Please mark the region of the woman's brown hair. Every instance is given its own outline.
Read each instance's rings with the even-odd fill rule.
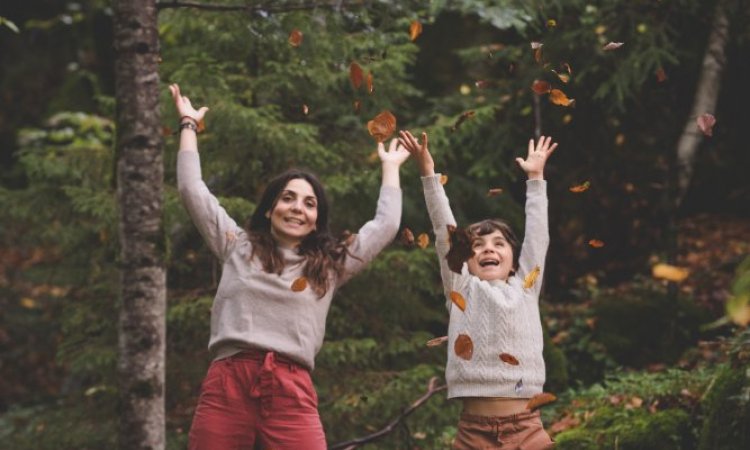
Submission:
[[[307,257],[303,272],[313,290],[321,297],[328,291],[332,273],[338,276],[342,275],[344,262],[348,253],[346,244],[330,234],[328,222],[328,200],[321,182],[312,173],[297,169],[289,169],[271,180],[262,194],[260,202],[246,225],[249,238],[254,247],[251,258],[257,255],[266,272],[281,274],[284,268],[283,258],[271,233],[271,220],[265,214],[274,208],[282,191],[292,179],[303,179],[311,185],[317,199],[317,217],[315,230],[305,237],[298,248],[298,254]]]

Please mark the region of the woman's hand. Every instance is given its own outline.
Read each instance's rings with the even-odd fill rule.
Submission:
[[[533,138],[529,141],[528,150],[528,154],[525,160],[522,158],[516,158],[516,161],[525,172],[530,180],[535,179],[543,179],[543,172],[547,160],[556,148],[558,144],[551,141],[552,137],[547,137],[541,136],[535,146]]]
[[[384,145],[381,141],[377,147],[379,157],[384,165],[391,164],[399,167],[410,155],[405,148],[400,145],[398,139],[392,139],[387,152]]]
[[[202,107],[197,110],[193,107],[188,97],[181,95],[179,86],[176,84],[171,84],[169,87],[174,101],[176,109],[180,117],[180,120],[184,120],[185,117],[192,119],[196,124],[202,120],[209,109],[208,107]]]
[[[417,163],[419,170],[421,176],[429,176],[434,175],[434,162],[428,148],[428,138],[425,132],[422,133],[422,143],[420,144],[414,136],[408,131],[399,131],[399,141],[402,147],[406,149],[409,153],[413,155]]]

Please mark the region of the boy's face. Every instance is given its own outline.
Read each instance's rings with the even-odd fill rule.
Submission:
[[[472,249],[475,253],[468,261],[468,268],[470,273],[483,280],[500,280],[507,281],[513,268],[513,252],[511,246],[503,234],[498,229],[491,233],[474,237],[472,243]]]

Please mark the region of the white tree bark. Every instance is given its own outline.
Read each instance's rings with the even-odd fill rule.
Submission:
[[[729,38],[729,27],[728,8],[726,0],[718,0],[716,6],[711,29],[699,79],[696,89],[692,110],[677,144],[677,159],[678,177],[676,203],[680,204],[690,184],[694,170],[697,151],[704,138],[696,123],[696,118],[705,113],[714,114],[721,86],[721,81],[726,63],[725,49]]]
[[[119,316],[118,373],[121,411],[119,437],[120,449],[163,449],[165,445],[165,414],[164,409],[166,276],[164,260],[164,235],[162,227],[162,194],[163,176],[162,143],[160,128],[158,61],[159,48],[156,0],[114,0],[115,45],[116,55],[115,70],[117,139],[116,143],[117,165],[117,188],[120,228],[121,304]]]

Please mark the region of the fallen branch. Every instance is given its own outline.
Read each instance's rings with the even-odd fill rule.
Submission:
[[[329,447],[329,450],[353,450],[363,444],[374,441],[392,432],[398,424],[426,402],[430,398],[435,394],[447,389],[447,385],[437,385],[437,376],[430,379],[427,392],[422,396],[413,402],[409,407],[405,409],[395,418],[382,429],[372,434],[339,443]]]
[[[186,1],[157,2],[157,10],[184,8],[189,8],[213,11],[244,11],[250,13],[256,12],[277,13],[324,8],[338,9],[339,7],[363,6],[363,0],[355,0],[347,2],[340,0],[325,2],[319,3],[315,2],[299,4],[283,5],[266,4],[256,5],[244,4],[246,5],[234,5]]]

